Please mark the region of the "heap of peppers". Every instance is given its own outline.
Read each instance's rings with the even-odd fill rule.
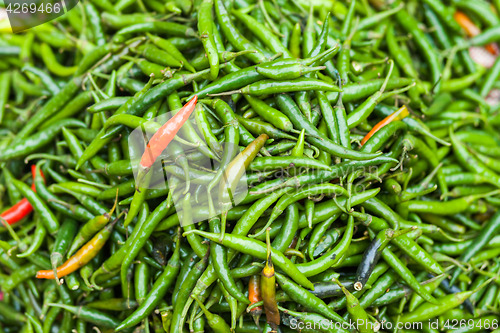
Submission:
[[[61,17],[14,35],[4,19],[0,23],[0,115],[0,333],[19,332],[241,332],[500,332],[500,0],[440,0],[404,1],[366,0],[335,1],[323,0],[85,0]],[[132,137],[137,130],[144,136],[143,152],[135,157]],[[248,190],[237,198],[242,182]]]

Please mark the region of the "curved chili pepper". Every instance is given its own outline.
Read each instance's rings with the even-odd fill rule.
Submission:
[[[19,221],[25,217],[33,211],[33,207],[28,199],[24,198],[7,210],[0,214],[0,218],[1,218],[11,225]],[[36,166],[32,164],[31,169],[32,173],[33,181],[35,180],[36,170]],[[31,189],[36,192],[35,182],[32,183]],[[44,180],[45,179],[43,174],[40,170],[40,172]]]
[[[401,120],[408,116],[409,112],[404,104],[403,106],[390,115],[385,118],[375,125],[365,137],[361,140],[360,144],[363,145],[377,132],[383,127],[390,123],[394,121]]]
[[[469,260],[488,243],[493,236],[497,234],[500,229],[500,213],[496,213],[482,229],[479,235],[475,239],[471,246],[464,251],[460,257],[460,260],[465,262]],[[453,273],[450,282],[451,286],[458,277],[460,272],[457,268]]]
[[[73,306],[64,304],[50,303],[49,302],[49,306],[62,308],[78,317],[87,321],[103,327],[114,328],[118,326],[120,322],[115,318],[104,312],[100,311],[84,306]]]
[[[339,261],[346,252],[349,247],[351,243],[354,230],[354,219],[351,214],[348,219],[348,223],[346,229],[342,238],[336,246],[332,249],[317,259],[314,260],[307,263],[297,265],[298,269],[307,276],[312,276],[316,274],[324,271],[331,266]]]
[[[110,236],[113,229],[118,219],[109,224],[98,233],[75,254],[62,265],[57,268],[57,277],[60,278],[69,274],[84,266],[98,254]],[[36,273],[36,278],[55,279],[55,275],[53,270],[41,270]]]

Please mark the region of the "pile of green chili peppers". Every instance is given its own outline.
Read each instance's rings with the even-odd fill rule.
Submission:
[[[500,104],[494,97],[500,90],[500,0],[454,0],[390,1],[380,0],[85,0],[60,18],[17,34],[0,34],[0,333],[139,332],[430,332],[500,332]],[[128,141],[133,129],[149,126],[156,117],[175,112],[196,95],[198,106],[166,150],[176,158],[163,160],[163,170],[170,178],[162,188],[136,185]],[[243,164],[249,189],[241,202],[218,213],[200,203],[207,195],[202,183],[212,189],[238,182]],[[486,53],[492,60],[487,69],[471,58],[471,47]],[[207,158],[220,162],[218,169],[208,169],[200,162]],[[192,219],[209,214],[210,219],[196,223]],[[177,202],[183,207],[183,215],[176,213]],[[183,196],[173,189],[186,186]]]

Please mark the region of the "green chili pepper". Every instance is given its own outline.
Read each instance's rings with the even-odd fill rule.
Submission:
[[[136,311],[115,328],[116,331],[122,330],[137,324],[151,313],[165,295],[177,276],[180,266],[180,234],[179,234],[176,246],[173,254],[169,261],[167,266],[157,280],[143,302]]]

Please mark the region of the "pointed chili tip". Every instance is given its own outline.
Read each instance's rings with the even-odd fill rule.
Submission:
[[[144,179],[148,173],[150,169],[150,167],[146,167],[142,165],[139,165],[139,169],[137,173],[135,181],[136,183],[136,190],[138,190],[141,186],[143,182]]]
[[[198,98],[197,94],[196,96],[195,94],[192,99],[188,101],[190,102],[186,103],[186,106],[192,104],[190,103],[194,103],[194,105],[196,105]]]
[[[115,328],[115,332],[117,332],[127,327],[122,323],[123,324],[121,324]]]

